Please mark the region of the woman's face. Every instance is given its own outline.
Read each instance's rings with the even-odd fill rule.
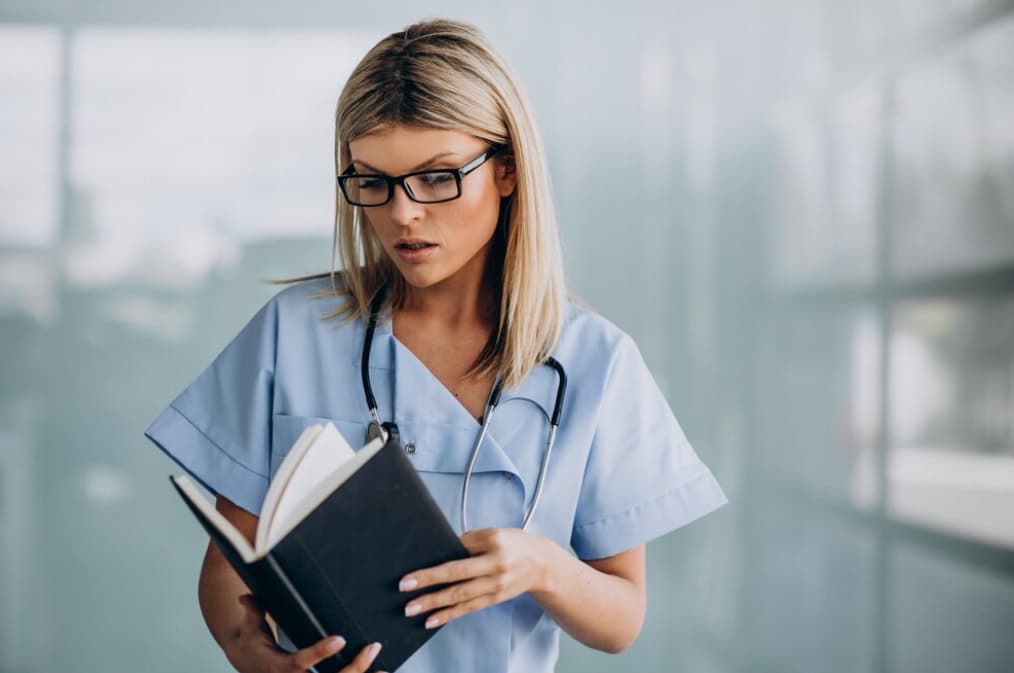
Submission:
[[[417,203],[408,197],[402,186],[396,186],[390,201],[385,205],[361,208],[385,250],[409,285],[418,288],[432,287],[454,277],[480,282],[498,219],[500,200],[514,192],[515,176],[502,156],[496,155],[462,178],[460,198],[433,204]],[[398,125],[358,137],[349,143],[351,159],[357,173],[379,173],[394,177],[419,170],[442,168],[459,168],[489,149],[485,142],[466,133],[450,130]]]

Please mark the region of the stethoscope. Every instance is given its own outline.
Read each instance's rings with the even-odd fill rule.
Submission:
[[[400,443],[399,429],[393,421],[381,422],[371,383],[369,367],[373,339],[378,314],[386,293],[386,285],[375,297],[371,303],[369,319],[364,340],[361,364],[362,383],[371,419],[367,429],[367,442],[381,437],[385,442],[390,438]],[[532,502],[528,508],[521,529],[526,529],[538,505],[542,492],[546,473],[559,424],[567,382],[566,374],[561,364],[554,358],[548,357],[544,362],[556,371],[559,379],[552,416],[550,420],[550,429],[540,469]],[[480,430],[473,446],[464,477],[461,496],[461,529],[463,533],[468,530],[466,506],[471,474],[494,411],[500,401],[502,387],[499,376],[495,382],[482,416]]]

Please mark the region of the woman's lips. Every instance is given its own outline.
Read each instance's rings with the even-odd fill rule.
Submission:
[[[394,245],[395,250],[399,257],[405,261],[414,263],[423,261],[433,255],[437,248],[436,244],[420,241],[400,241]]]

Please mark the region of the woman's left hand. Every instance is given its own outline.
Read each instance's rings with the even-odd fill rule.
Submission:
[[[416,597],[406,607],[406,616],[412,616],[438,609],[426,620],[426,628],[435,628],[462,616],[511,599],[522,593],[539,589],[544,586],[547,572],[546,560],[551,557],[547,545],[555,545],[551,540],[517,528],[486,528],[467,532],[459,538],[472,557],[412,572],[402,578],[399,588],[403,591],[411,591],[439,584],[451,584],[438,591]]]

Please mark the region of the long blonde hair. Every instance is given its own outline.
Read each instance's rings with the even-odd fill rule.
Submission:
[[[339,175],[350,163],[349,141],[385,126],[400,124],[463,131],[502,149],[500,154],[513,161],[516,173],[516,190],[501,201],[500,214],[488,265],[497,297],[496,326],[487,345],[468,371],[468,376],[498,375],[506,389],[519,384],[536,364],[545,360],[557,344],[563,320],[566,295],[562,256],[543,151],[526,98],[507,65],[479,30],[465,23],[439,19],[416,23],[379,41],[354,68],[337,102],[335,129],[335,172]],[[405,296],[405,283],[358,207],[351,206],[338,192],[337,184],[332,265],[332,294],[348,299],[330,318],[367,318],[373,298],[387,285],[383,308],[399,307]],[[343,284],[335,283],[334,257],[341,257]]]

